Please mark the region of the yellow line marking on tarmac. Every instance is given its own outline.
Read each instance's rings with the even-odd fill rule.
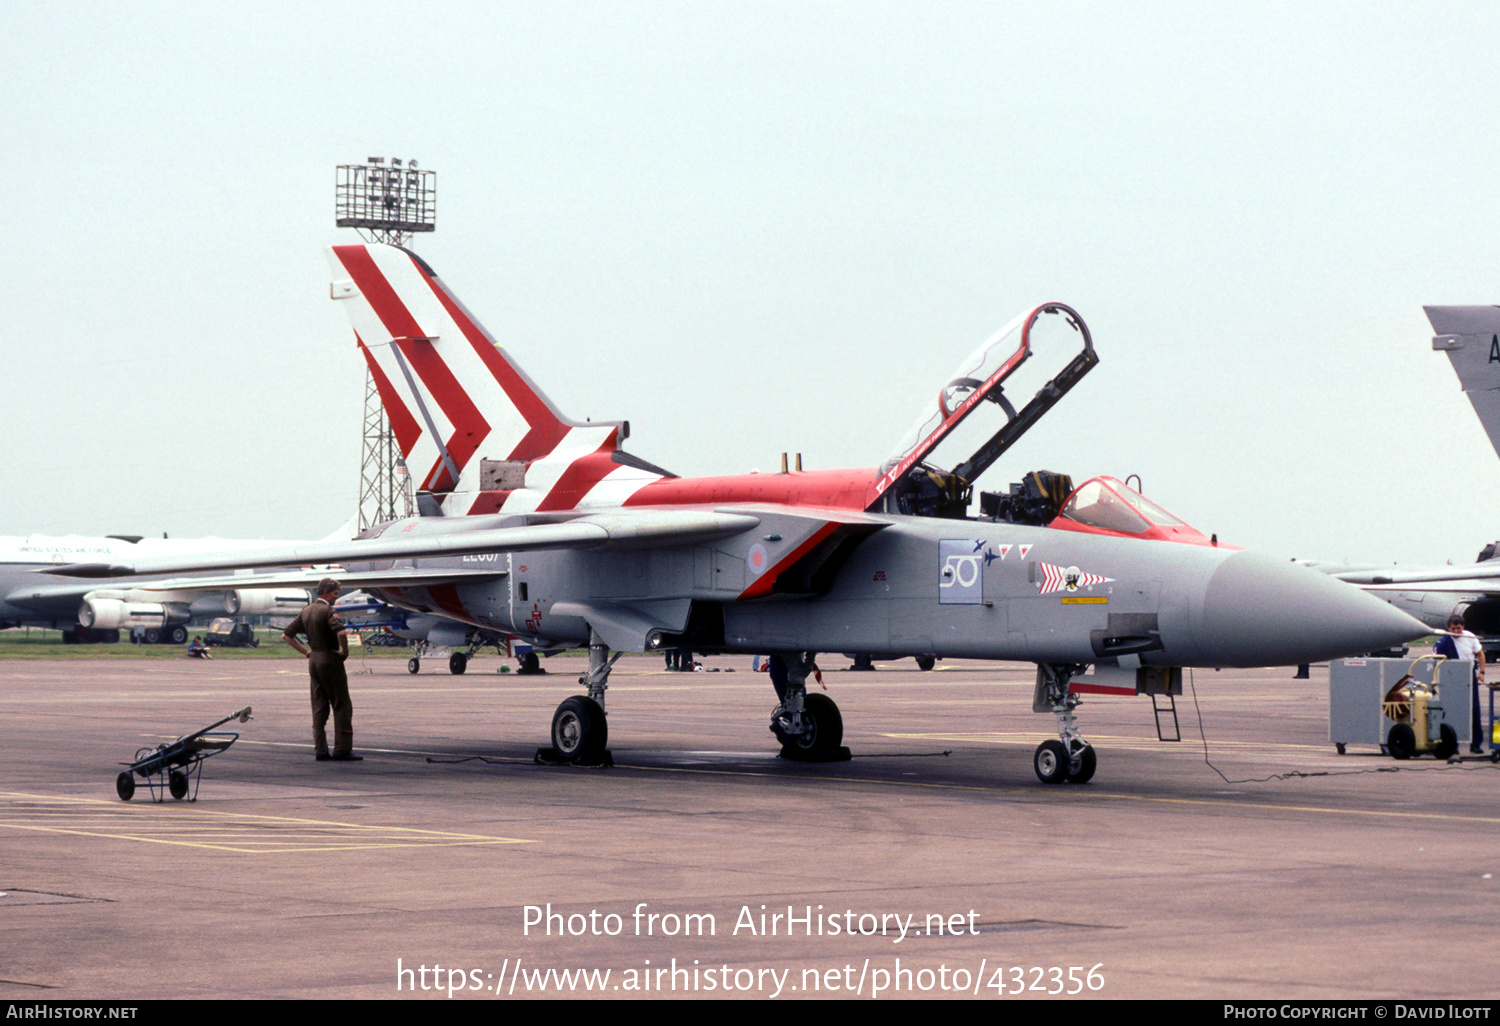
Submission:
[[[1092,798],[1166,804],[1219,807],[1276,812],[1309,812],[1341,815],[1470,823],[1500,824],[1500,816],[1458,815],[1431,813],[1338,808],[1253,802],[1233,802],[1223,799],[1168,798],[1103,792],[1098,790],[1048,788],[1045,796],[1062,800],[1081,800]],[[860,784],[928,790],[1035,796],[1042,792],[1029,788],[887,780],[836,776],[819,776],[818,782]],[[615,768],[696,775],[789,779],[779,774],[761,771],[743,771],[635,765],[616,761]]]
[[[973,732],[887,733],[880,736],[896,739],[940,741],[989,744],[1032,744],[1055,737],[1057,733],[1018,731],[981,731]],[[1139,736],[1114,736],[1091,734],[1089,740],[1096,748],[1107,742],[1111,749],[1150,751],[1172,751],[1162,746],[1170,745],[1177,750],[1202,753],[1201,740],[1185,736],[1181,742],[1162,742]],[[1211,745],[1212,749],[1220,752],[1244,751],[1263,753],[1269,750],[1283,750],[1302,753],[1325,754],[1330,758],[1338,758],[1330,741],[1322,744],[1304,743],[1214,740]]]
[[[182,803],[146,803],[133,805],[105,800],[0,791],[0,828],[5,828],[202,848],[244,854],[267,854],[535,843],[533,839],[506,838],[446,831],[208,810]],[[140,817],[158,814],[148,822],[152,833],[141,833]],[[42,803],[42,808],[26,807],[33,802]],[[205,817],[218,826],[203,824]],[[216,842],[194,838],[216,838]]]
[[[1078,801],[1093,798],[1159,804],[1229,808],[1271,812],[1307,812],[1348,816],[1500,825],[1500,816],[1443,814],[1409,811],[1341,808],[1259,802],[1252,797],[1240,802],[1221,799],[1172,798],[1107,792],[1099,789],[1048,787],[1044,792],[1029,788],[900,780],[885,780],[857,777],[819,775],[816,782],[881,786],[936,791],[1015,795],[1033,797],[1043,794],[1049,799]],[[614,765],[616,769],[708,776],[768,778],[808,783],[803,779],[767,771],[642,765],[617,760]]]

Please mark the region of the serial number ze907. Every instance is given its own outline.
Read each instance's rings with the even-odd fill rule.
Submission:
[[[1104,963],[1098,963],[1086,970],[1082,966],[1060,967],[999,967],[984,985],[998,994],[1019,995],[1025,993],[1043,993],[1051,995],[1078,994],[1086,990],[1099,992],[1105,985],[1104,977],[1099,971]]]

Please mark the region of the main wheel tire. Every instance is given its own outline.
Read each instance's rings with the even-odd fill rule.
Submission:
[[[455,652],[450,655],[449,664],[450,673],[454,675],[462,675],[466,669],[468,658],[467,654],[460,652]]]
[[[916,663],[920,670],[927,672],[933,670],[935,666],[935,657],[931,655],[923,655],[915,657]]]
[[[1038,746],[1034,754],[1034,769],[1039,779],[1045,784],[1058,784],[1067,780],[1070,764],[1070,758],[1066,747],[1061,740],[1048,740]]]
[[[538,672],[540,668],[539,657],[534,651],[525,653],[519,657],[519,665],[521,670],[528,674],[534,674]]]
[[[842,716],[836,704],[830,697],[821,693],[809,693],[804,696],[803,718],[805,729],[800,735],[793,736],[779,729],[775,732],[784,745],[796,750],[802,757],[812,760],[831,759],[842,746]]]
[[[187,796],[189,788],[189,782],[187,776],[179,771],[172,771],[169,776],[169,792],[175,800],[180,800]]]
[[[573,696],[563,701],[555,711],[551,729],[552,746],[562,761],[571,763],[596,761],[606,749],[608,738],[607,721],[602,707],[594,700],[585,696]]]
[[[133,775],[130,771],[124,771],[117,776],[116,787],[119,798],[124,801],[129,801],[133,797],[136,787]]]
[[[1097,763],[1097,759],[1095,751],[1091,745],[1085,745],[1077,755],[1070,759],[1066,782],[1080,784],[1087,783],[1095,774]]]
[[[420,660],[415,657],[408,659],[407,667],[409,674],[418,674],[420,667]]]
[[[1415,735],[1411,725],[1403,723],[1397,723],[1389,731],[1387,741],[1387,750],[1392,757],[1398,760],[1405,760],[1410,758],[1415,754],[1416,746]]]
[[[184,644],[187,640],[187,631],[185,627],[179,626],[171,629],[168,633],[170,643],[175,644]]]
[[[160,630],[153,628],[147,628],[144,633],[143,638],[146,644],[157,644],[160,640],[161,634]]]
[[[1440,740],[1433,750],[1434,756],[1441,761],[1445,761],[1458,753],[1459,743],[1455,730],[1449,724],[1441,724],[1440,729]]]

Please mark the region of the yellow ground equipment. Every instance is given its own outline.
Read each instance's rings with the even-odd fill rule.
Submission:
[[[1441,656],[1425,655],[1413,661],[1408,670],[1387,693],[1382,701],[1382,714],[1395,723],[1388,732],[1385,746],[1388,753],[1400,761],[1416,755],[1430,753],[1439,760],[1446,760],[1458,752],[1457,732],[1445,722],[1440,693],[1437,686],[1412,677],[1418,664],[1426,660],[1434,660],[1432,678],[1437,679],[1437,668],[1446,658]]]

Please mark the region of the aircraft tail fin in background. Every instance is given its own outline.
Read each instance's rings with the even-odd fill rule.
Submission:
[[[446,497],[451,493],[466,493],[467,501],[443,504],[444,513],[491,512],[514,493],[543,486],[539,501],[545,503],[559,481],[528,481],[528,469],[539,462],[558,464],[558,474],[582,457],[607,461],[629,430],[625,422],[576,422],[565,417],[424,262],[408,250],[386,244],[330,246],[328,253],[333,277],[330,295],[346,304],[360,352],[367,364],[416,490]],[[555,504],[574,497],[577,481],[566,496],[555,496]],[[588,478],[601,477],[617,464],[611,463]]]
[[[1500,306],[1425,306],[1424,310],[1434,330],[1433,348],[1446,353],[1490,441],[1500,456]]]

